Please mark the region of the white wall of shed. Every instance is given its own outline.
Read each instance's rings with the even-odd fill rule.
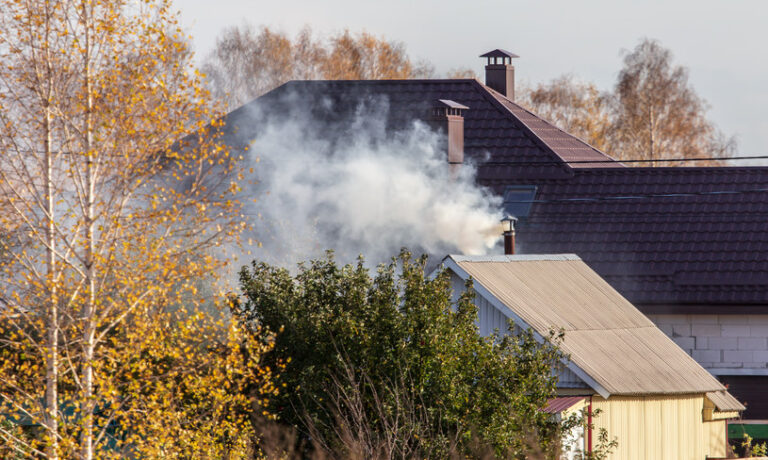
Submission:
[[[476,294],[475,304],[478,308],[478,319],[477,323],[481,336],[490,336],[496,329],[501,333],[506,333],[508,326],[509,316],[500,311],[481,296]],[[452,272],[451,279],[453,294],[452,302],[457,304],[460,295],[465,291],[464,280]],[[519,332],[516,329],[515,333]]]
[[[477,294],[474,302],[478,309],[478,318],[477,323],[479,331],[482,336],[488,336],[497,331],[502,334],[507,333],[508,327],[509,316],[497,308],[480,295]],[[557,368],[558,378],[558,388],[576,389],[589,388],[587,384],[566,366],[562,365]],[[459,297],[464,290],[464,281],[454,273],[451,273],[452,301],[455,305],[458,301]],[[520,328],[516,325],[512,334],[519,334]]]
[[[563,436],[563,451],[560,457],[560,460],[577,460],[583,458],[587,446],[586,445],[584,434],[584,426],[578,425],[574,427]]]
[[[655,324],[700,364],[715,375],[768,375],[768,314],[732,315],[660,314],[647,315]]]

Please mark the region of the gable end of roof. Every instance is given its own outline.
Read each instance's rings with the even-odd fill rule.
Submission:
[[[541,333],[531,326],[513,310],[503,303],[481,284],[476,282],[473,287],[476,293],[482,297],[500,311],[507,312],[516,325],[524,329],[528,329],[532,330],[537,341],[543,343],[547,340]],[[590,375],[570,359],[562,358],[561,363],[601,396],[606,399],[610,397],[611,393],[601,385]],[[450,270],[466,282],[472,276],[462,268],[451,256],[447,256],[442,262],[444,267]]]
[[[572,256],[562,255],[551,258],[467,257],[454,259],[451,255],[442,263],[463,279],[473,278],[475,291],[492,306],[517,322],[534,330],[538,337],[544,337],[552,330],[564,330],[565,336],[559,347],[570,359],[566,366],[603,397],[610,395],[649,395],[700,394],[725,390],[724,386],[660,330],[646,317],[582,261]]]

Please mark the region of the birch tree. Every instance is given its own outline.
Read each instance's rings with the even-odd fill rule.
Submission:
[[[245,380],[270,393],[268,373],[236,373],[237,366],[215,372],[217,365],[234,358],[226,353],[202,353],[218,344],[256,360],[267,343],[252,343],[195,307],[201,280],[213,278],[226,262],[215,252],[243,228],[232,170],[237,161],[216,137],[217,112],[212,110],[169,0],[8,0],[0,6],[0,223],[1,227],[0,384],[0,438],[8,450],[20,455],[90,459],[100,452],[124,453],[123,448],[139,449],[161,433],[163,428],[146,417],[162,417],[161,409],[174,404],[157,400],[158,394],[173,400],[176,387],[193,386],[187,376],[199,373],[221,389]],[[21,424],[41,426],[42,434],[15,429]],[[176,407],[176,417],[191,417],[190,413]]]
[[[737,146],[735,140],[724,135],[706,116],[708,105],[696,92],[688,80],[688,69],[674,63],[672,53],[657,41],[645,39],[624,56],[624,66],[620,71],[613,91],[600,92],[593,83],[580,81],[568,75],[520,91],[520,103],[559,127],[620,160],[646,160],[638,163],[629,163],[630,166],[667,166],[691,164],[681,160],[731,156]],[[722,161],[696,161],[695,165],[718,164]],[[659,161],[678,159],[682,161]]]
[[[671,51],[663,47],[658,41],[645,39],[631,52],[625,55],[623,68],[619,74],[615,89],[615,113],[613,150],[625,158],[652,160],[648,165],[654,165],[654,160],[663,159],[720,157],[729,155],[735,144],[732,139],[726,139],[706,117],[707,104],[695,91],[688,81],[687,68],[673,64]]]

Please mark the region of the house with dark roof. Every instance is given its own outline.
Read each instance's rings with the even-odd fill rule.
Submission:
[[[521,254],[574,253],[647,316],[679,346],[729,387],[734,395],[747,403],[747,418],[768,418],[768,180],[768,167],[678,167],[630,168],[515,103],[513,54],[500,49],[487,53],[485,84],[473,79],[354,81],[291,81],[227,115],[225,129],[232,146],[246,148],[266,118],[273,122],[304,116],[316,121],[314,128],[341,142],[349,130],[358,128],[361,114],[374,113],[385,118],[386,130],[396,131],[419,119],[444,135],[447,162],[475,164],[478,182],[503,197],[505,211],[518,217],[516,248]]]
[[[507,330],[511,320],[515,330],[532,329],[538,340],[547,340],[551,331],[564,330],[564,339],[558,346],[568,357],[558,371],[558,398],[549,401],[545,411],[557,414],[583,408],[589,412],[600,412],[585,429],[569,437],[570,448],[582,452],[592,452],[597,442],[597,434],[602,428],[619,443],[611,458],[633,460],[725,458],[727,454],[727,420],[737,418],[744,408],[723,385],[575,255],[446,256],[442,265],[450,273],[454,297],[464,291],[466,281],[473,280],[480,332],[484,335]]]

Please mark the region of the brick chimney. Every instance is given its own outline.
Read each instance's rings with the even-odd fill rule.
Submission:
[[[464,162],[464,122],[463,113],[470,108],[451,100],[441,99],[436,101],[436,103],[432,110],[430,118],[437,128],[446,132],[447,144],[447,159],[454,169]]]
[[[487,59],[487,63],[485,68],[486,76],[486,85],[514,101],[515,97],[515,88],[514,67],[512,64],[512,58],[518,58],[519,56],[504,50],[496,49],[479,56]]]

